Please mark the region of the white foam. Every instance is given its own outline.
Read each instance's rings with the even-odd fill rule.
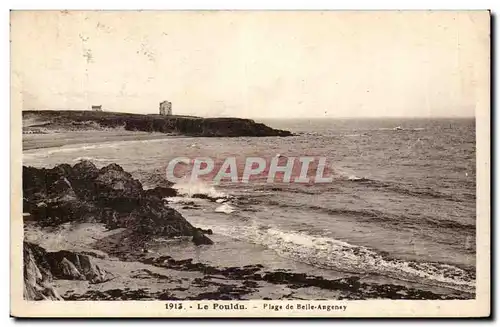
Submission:
[[[151,143],[171,141],[174,138],[165,138],[142,140],[123,140],[90,144],[80,144],[64,146],[45,148],[28,150],[23,152],[23,156],[24,160],[31,158],[42,157],[47,157],[47,156],[59,153],[66,153],[98,149],[109,148],[116,148],[125,143],[128,144],[141,143],[139,144],[147,143]]]
[[[191,197],[195,194],[203,194],[213,198],[218,198],[227,197],[224,193],[216,190],[214,186],[200,181],[191,182],[187,180],[174,184],[173,188],[177,190],[179,194],[184,195]]]
[[[202,203],[206,201],[204,199],[187,197],[181,197],[177,196],[175,197],[170,197],[166,198],[169,204],[189,204],[194,202],[195,203]]]
[[[475,288],[475,279],[465,271],[457,267],[445,264],[438,263],[406,261],[399,259],[386,258],[373,250],[362,246],[357,246],[335,239],[310,235],[301,232],[285,231],[256,224],[248,226],[235,225],[231,226],[215,225],[206,225],[202,222],[196,222],[197,227],[211,229],[216,233],[262,245],[272,249],[281,256],[323,268],[327,268],[350,272],[378,274],[385,276],[402,280],[420,282],[428,284],[443,286],[469,292],[473,292]]]
[[[236,210],[232,206],[226,203],[223,204],[215,209],[215,212],[217,212],[229,214],[234,212]]]
[[[353,180],[362,180],[363,178],[358,176],[351,171],[347,169],[340,167],[332,167],[336,175],[342,179]]]

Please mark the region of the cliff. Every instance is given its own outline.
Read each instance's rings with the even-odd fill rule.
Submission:
[[[152,190],[143,190],[141,183],[126,172],[118,164],[112,164],[99,169],[92,163],[88,161],[81,161],[73,166],[63,164],[50,169],[41,169],[23,166],[23,212],[31,214],[29,219],[43,227],[60,225],[69,222],[85,222],[104,223],[109,229],[124,228],[130,231],[130,237],[137,240],[138,244],[149,237],[160,236],[169,238],[179,236],[190,236],[195,244],[212,244],[211,240],[198,229],[192,226],[181,214],[164,203],[163,198],[167,196],[172,196],[176,194],[176,190],[166,187],[158,187]]]
[[[176,190],[168,187],[158,187],[145,191],[140,182],[115,163],[99,169],[90,161],[82,161],[72,166],[63,164],[50,169],[29,167],[23,166],[23,210],[25,214],[25,222],[29,221],[40,227],[57,227],[67,223],[102,223],[110,230],[123,228],[125,239],[121,244],[127,246],[127,252],[142,251],[150,238],[159,236],[166,238],[181,236],[189,236],[196,245],[213,243],[205,234],[210,232],[195,228],[177,211],[167,206],[163,198],[176,195]],[[63,300],[52,284],[54,280],[64,280],[87,281],[91,284],[104,283],[114,278],[113,274],[99,267],[88,254],[63,250],[51,253],[38,245],[25,241],[23,254],[24,298],[28,300]]]
[[[101,268],[93,262],[89,255],[67,251],[48,252],[43,248],[35,244],[28,242],[23,242],[23,253],[24,267],[23,271],[24,277],[24,298],[27,300],[62,300],[62,298],[54,288],[52,284],[54,279],[78,280],[85,280],[92,284],[103,283],[115,277]]]
[[[233,118],[206,118],[186,116],[172,116],[146,115],[125,113],[69,110],[46,110],[32,111],[23,111],[23,121],[39,122],[30,125],[30,129],[57,130],[82,130],[123,128],[130,131],[155,132],[191,136],[216,137],[227,137],[250,136],[260,137],[269,136],[292,136],[290,131],[278,130],[249,119]]]

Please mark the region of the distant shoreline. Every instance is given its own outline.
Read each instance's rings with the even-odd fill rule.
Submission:
[[[284,137],[293,135],[291,132],[272,128],[264,124],[256,122],[250,119],[236,118],[208,118],[170,115],[166,116],[151,114],[147,115],[114,112],[69,110],[43,110],[37,111],[31,110],[22,112],[23,124],[23,134],[49,134],[53,132],[68,132],[89,131],[116,130],[136,132],[159,133],[171,135],[180,135],[198,137],[238,137],[243,136],[258,137],[277,136]]]
[[[23,150],[31,150],[49,148],[53,148],[70,145],[81,144],[93,144],[120,141],[132,141],[145,140],[166,139],[186,137],[181,135],[172,135],[160,133],[136,132],[117,129],[110,129],[112,130],[76,131],[70,131],[57,133],[55,132],[43,134],[28,134],[24,133],[22,141],[23,145]]]

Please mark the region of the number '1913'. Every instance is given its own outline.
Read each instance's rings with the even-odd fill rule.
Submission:
[[[167,310],[176,309],[181,309],[183,308],[182,303],[168,303],[164,305]]]

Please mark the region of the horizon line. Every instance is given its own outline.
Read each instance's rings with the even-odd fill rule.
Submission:
[[[215,115],[213,116],[195,116],[201,118],[235,118],[250,119],[254,120],[259,119],[279,119],[284,120],[305,119],[448,119],[452,118],[457,119],[475,119],[476,116],[418,116],[329,116],[295,117],[240,117],[227,115],[221,116]],[[89,109],[54,109],[47,108],[43,109],[23,109],[20,111],[86,111],[93,112]],[[156,112],[140,113],[136,112],[114,111],[106,111],[104,110],[101,112],[114,113],[134,114],[141,115],[153,115],[157,114]],[[175,114],[171,116],[189,116],[186,114]]]

